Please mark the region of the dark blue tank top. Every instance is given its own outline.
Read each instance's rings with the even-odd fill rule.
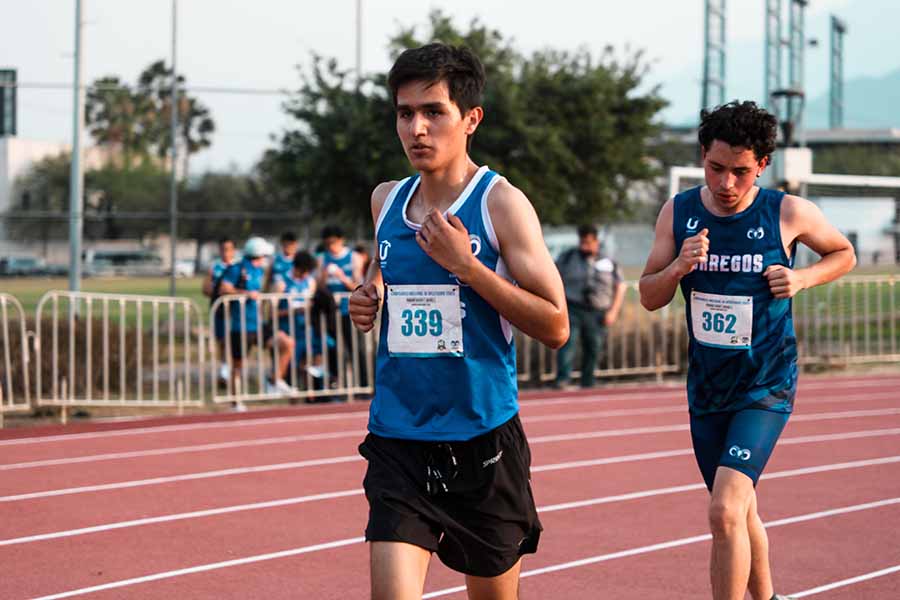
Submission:
[[[780,230],[780,209],[785,193],[762,188],[750,206],[742,212],[727,216],[715,216],[703,206],[699,186],[676,195],[674,199],[673,230],[677,254],[685,239],[706,228],[710,242],[708,261],[683,278],[680,284],[686,305],[686,317],[689,334],[688,400],[692,414],[700,415],[714,412],[731,411],[753,406],[780,412],[792,412],[797,379],[797,354],[790,299],[775,299],[763,274],[770,265],[793,266],[793,260],[785,253]],[[738,304],[752,300],[752,335],[730,335],[735,319],[726,313],[718,314],[699,301],[692,307],[692,296],[697,296]],[[710,339],[725,340],[725,344],[710,343]]]

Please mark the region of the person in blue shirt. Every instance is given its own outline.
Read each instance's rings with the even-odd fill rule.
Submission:
[[[273,292],[273,286],[277,277],[282,276],[290,272],[293,266],[293,259],[299,248],[299,242],[296,234],[290,230],[281,234],[279,241],[280,252],[275,255],[267,273],[265,289]]]
[[[362,282],[365,265],[363,256],[346,245],[344,231],[336,225],[329,225],[323,228],[321,235],[322,252],[318,254],[319,262],[319,281],[321,289],[326,289],[333,294],[349,294]],[[336,297],[340,315],[341,339],[345,356],[351,357],[353,328],[349,313],[348,297]],[[362,344],[357,343],[357,363],[359,367],[356,380],[360,386],[368,385],[365,364],[366,356]],[[336,363],[336,353],[332,352],[332,363]]]
[[[713,538],[710,571],[714,600],[742,600],[748,589],[755,600],[775,598],[769,565],[767,536],[758,513],[755,486],[792,411],[797,382],[797,344],[791,317],[791,299],[803,289],[830,282],[850,271],[856,263],[853,247],[810,200],[757,186],[756,181],[769,164],[776,140],[777,118],[751,102],[734,102],[701,113],[699,140],[706,185],[684,191],[665,203],[659,214],[652,248],[640,281],[641,303],[651,311],[667,305],[680,285],[684,298],[690,342],[687,386],[692,439],[697,462],[710,493],[709,520]],[[793,262],[800,242],[817,252],[821,259],[805,268],[795,268]]]
[[[266,268],[266,257],[272,254],[272,245],[261,237],[251,237],[245,244],[241,261],[232,265],[224,272],[219,288],[220,295],[246,295],[246,300],[242,303],[236,299],[229,302],[228,315],[230,322],[230,339],[233,379],[241,373],[243,357],[261,338],[263,347],[270,349],[277,343],[278,355],[278,363],[274,365],[265,389],[267,394],[289,396],[297,391],[283,380],[291,361],[295,341],[282,331],[274,331],[270,323],[260,323],[262,309],[258,301],[261,291]]]
[[[228,237],[224,237],[218,241],[219,253],[219,258],[213,262],[202,285],[202,293],[210,299],[212,305],[220,294],[219,286],[226,269],[236,261],[236,249],[234,241]],[[219,379],[226,383],[230,376],[225,356],[225,319],[223,307],[219,307],[214,316],[214,335],[218,352],[216,359],[220,362]]]
[[[311,314],[312,302],[317,290],[317,281],[313,274],[317,264],[316,258],[308,252],[300,251],[295,254],[291,270],[281,275],[276,275],[273,291],[297,296],[278,301],[278,329],[293,338],[295,343],[294,359],[298,369],[309,371],[314,378],[321,378],[323,373],[321,366],[323,356],[322,333],[318,324]],[[329,347],[333,345],[333,340],[325,333]],[[309,339],[307,335],[307,316],[309,316]],[[300,383],[291,381],[295,385]]]
[[[530,453],[519,418],[513,326],[551,347],[559,349],[568,337],[567,309],[562,283],[543,239],[539,219],[525,195],[497,173],[472,161],[467,150],[484,114],[481,102],[485,79],[483,64],[470,50],[434,43],[401,53],[387,76],[396,112],[396,132],[416,175],[376,186],[371,199],[376,254],[361,285],[350,296],[349,313],[357,329],[371,331],[380,312],[381,324],[375,379],[367,436],[359,448],[368,463],[364,485],[370,511],[365,535],[370,547],[372,600],[407,600],[421,597],[431,554],[435,552],[444,564],[465,574],[469,598],[504,600],[517,599],[522,555],[536,552],[541,528],[530,486]]]

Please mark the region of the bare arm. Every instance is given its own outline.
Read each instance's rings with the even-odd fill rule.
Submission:
[[[788,195],[783,200],[780,219],[783,242],[787,250],[795,241],[799,241],[821,256],[820,260],[806,268],[798,269],[791,269],[785,266],[771,266],[764,271],[774,296],[780,298],[791,298],[801,290],[830,282],[849,272],[856,264],[855,252],[849,240],[827,221],[819,208],[813,203],[800,197]]]
[[[472,254],[467,230],[455,215],[446,220],[436,209],[428,213],[417,239],[427,254],[469,286],[511,323],[526,334],[553,348],[560,348],[568,340],[569,330],[567,309],[562,281],[544,242],[538,218],[532,206],[522,192],[502,179],[493,188],[488,199],[488,208],[497,235],[501,255],[516,285],[489,269]]]
[[[366,271],[363,281],[352,293],[349,300],[349,314],[355,326],[362,332],[369,332],[373,327],[380,307],[381,297],[380,291],[383,287],[383,281],[380,269],[380,263],[374,256]],[[373,223],[377,226],[378,219],[388,195],[397,183],[396,181],[389,181],[378,185],[372,193],[371,204]],[[378,252],[376,231],[375,247]]]
[[[613,300],[605,316],[605,324],[609,326],[615,323],[618,318],[621,308],[624,302],[625,295],[627,290],[627,286],[624,282],[620,280],[615,285]]]
[[[706,236],[708,230],[704,229],[696,235],[686,239],[682,245],[681,252],[676,255],[673,223],[674,203],[670,198],[661,209],[656,225],[654,242],[639,283],[641,303],[645,308],[652,311],[667,305],[671,301],[682,278],[693,270],[696,265],[706,261],[710,241]]]
[[[213,288],[213,271],[211,268],[204,279],[202,286],[202,292],[204,296],[211,298],[214,291]]]

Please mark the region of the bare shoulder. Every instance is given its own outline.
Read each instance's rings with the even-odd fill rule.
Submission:
[[[374,189],[371,196],[371,207],[373,218],[373,222],[377,222],[380,213],[390,193],[399,182],[395,180],[379,183]]]
[[[526,206],[533,210],[531,203],[522,191],[510,183],[506,178],[500,177],[496,184],[491,188],[487,201],[491,216],[513,214],[521,210]]]
[[[786,194],[782,202],[780,212],[780,219],[782,223],[790,229],[805,229],[807,226],[815,224],[819,219],[823,218],[819,207],[814,203],[809,200],[799,196]]]

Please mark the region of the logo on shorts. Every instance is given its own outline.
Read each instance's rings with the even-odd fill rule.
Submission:
[[[764,238],[765,232],[762,226],[755,228],[750,228],[747,232],[747,239],[760,240]]]
[[[487,467],[500,461],[503,453],[502,449],[497,455],[487,460],[483,461],[483,468],[487,468]]]
[[[748,449],[743,449],[736,445],[733,445],[729,450],[729,455],[733,457],[738,458],[743,461],[748,461],[751,456],[751,451]]]

